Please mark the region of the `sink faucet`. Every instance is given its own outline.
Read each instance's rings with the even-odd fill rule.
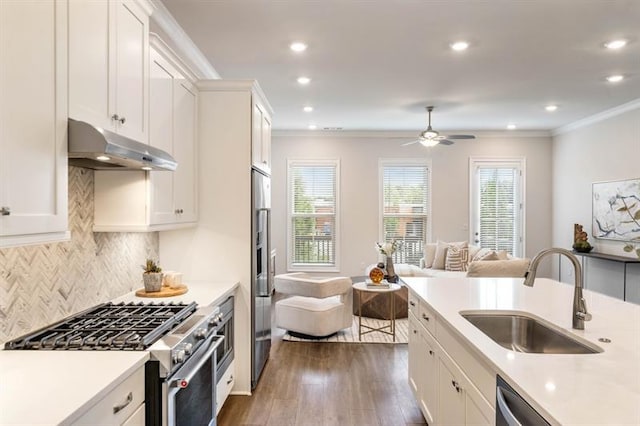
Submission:
[[[539,263],[546,255],[557,253],[566,256],[571,262],[574,268],[575,282],[572,317],[572,328],[580,330],[584,330],[584,321],[590,321],[592,316],[587,310],[586,301],[583,296],[582,269],[578,259],[568,250],[561,248],[550,248],[541,251],[533,258],[525,275],[524,285],[533,287]]]

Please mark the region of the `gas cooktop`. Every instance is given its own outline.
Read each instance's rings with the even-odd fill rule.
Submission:
[[[109,303],[102,304],[66,318],[56,323],[6,343],[5,349],[15,350],[19,349],[26,350],[144,350],[190,316],[197,308],[196,303],[187,304],[181,303]]]

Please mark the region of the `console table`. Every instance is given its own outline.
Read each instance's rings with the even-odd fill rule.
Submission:
[[[572,251],[574,255],[582,257],[583,282],[587,283],[586,288],[591,290],[598,291],[598,288],[593,288],[592,284],[587,282],[588,278],[586,272],[587,266],[586,259],[596,259],[604,261],[615,262],[622,266],[622,293],[621,298],[624,300],[628,300],[629,288],[630,283],[627,282],[628,270],[628,266],[634,264],[640,264],[640,259],[636,258],[593,252],[586,253],[582,252]],[[559,272],[561,277],[562,260],[559,264]],[[639,283],[632,283],[638,285]]]

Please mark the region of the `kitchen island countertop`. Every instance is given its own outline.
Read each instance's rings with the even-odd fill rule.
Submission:
[[[407,285],[436,312],[438,323],[442,321],[467,345],[471,352],[504,378],[539,412],[552,424],[580,425],[593,424],[640,424],[640,306],[585,290],[584,294],[592,320],[585,323],[585,330],[573,330],[571,321],[573,286],[542,278],[536,279],[534,287],[523,286],[523,279],[499,278],[432,278],[402,277]],[[522,311],[533,314],[603,349],[603,353],[589,354],[538,354],[514,352],[500,346],[460,315],[463,310],[489,310]],[[601,343],[600,338],[611,339],[610,343]]]

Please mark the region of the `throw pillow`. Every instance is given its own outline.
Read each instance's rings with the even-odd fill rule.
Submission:
[[[477,261],[500,260],[497,253],[494,251],[489,249],[483,248],[476,255],[472,260],[473,261]]]
[[[470,245],[468,246],[469,252],[469,262],[473,261],[472,260],[477,254],[481,249],[481,247],[476,245]]]
[[[435,243],[429,243],[425,246],[424,255],[424,268],[431,268],[434,262],[435,257],[436,253],[437,244]]]
[[[433,262],[431,266],[432,269],[445,269],[446,251],[448,247],[448,243],[441,241],[437,241],[436,249]]]
[[[497,254],[498,260],[508,260],[508,256],[509,256],[508,252],[505,250],[501,250],[495,253]]]
[[[446,253],[445,270],[450,271],[467,271],[467,267],[469,258],[469,249],[466,247],[459,247],[455,245],[450,245],[447,250]]]

